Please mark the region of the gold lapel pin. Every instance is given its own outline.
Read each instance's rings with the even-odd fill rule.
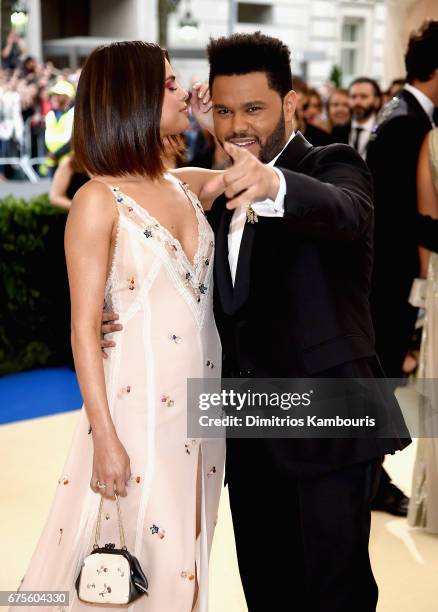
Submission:
[[[258,222],[258,217],[256,213],[252,207],[252,203],[250,201],[247,206],[246,213],[246,218],[248,223],[254,224],[254,223]]]

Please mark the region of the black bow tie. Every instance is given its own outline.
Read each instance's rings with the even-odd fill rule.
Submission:
[[[438,107],[435,107],[432,115],[433,121],[435,125],[435,127],[438,127]]]

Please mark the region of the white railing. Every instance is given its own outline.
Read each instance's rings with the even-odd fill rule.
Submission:
[[[45,152],[44,139],[43,134],[38,141],[38,157],[32,157],[32,116],[25,121],[24,125],[22,142],[19,145],[19,156],[12,156],[0,157],[0,165],[7,165],[16,166],[20,168],[26,176],[30,182],[35,183],[39,182],[40,177],[33,167],[42,164],[46,161],[47,156]]]

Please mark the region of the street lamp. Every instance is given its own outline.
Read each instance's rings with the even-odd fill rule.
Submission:
[[[13,11],[10,18],[13,29],[22,35],[25,34],[26,28],[28,21],[28,16],[27,3],[23,1],[17,1],[13,6]]]

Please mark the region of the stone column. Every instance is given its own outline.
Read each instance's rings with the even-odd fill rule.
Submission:
[[[158,32],[157,0],[135,0],[135,10],[138,39],[153,42],[157,42]]]
[[[41,16],[41,4],[40,0],[28,0],[28,14],[27,37],[27,41],[28,53],[40,61],[42,60],[42,39]]]

